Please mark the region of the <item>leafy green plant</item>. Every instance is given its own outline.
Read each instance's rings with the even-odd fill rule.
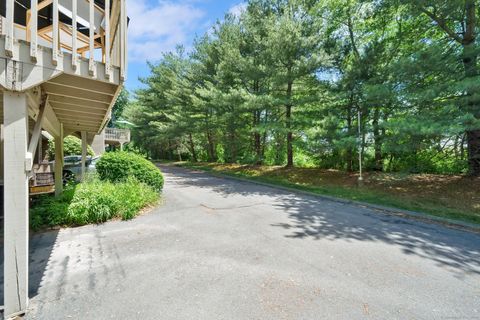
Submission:
[[[82,151],[82,148],[81,141],[79,138],[72,136],[67,136],[64,140],[64,154],[65,156],[76,155],[81,155]],[[50,160],[54,160],[55,158],[55,145],[54,140],[50,140],[49,142],[48,149],[47,153]],[[93,150],[89,145],[87,148],[87,155],[92,156],[96,155],[95,154]]]
[[[132,177],[148,185],[158,191],[162,190],[164,181],[162,173],[156,166],[146,159],[139,155],[127,152],[113,152],[104,154],[98,161],[96,165],[96,169],[101,180],[113,182],[124,182]]]
[[[115,183],[99,180],[96,176],[86,180],[80,184],[67,186],[63,195],[57,198],[50,195],[43,196],[36,199],[32,206],[30,214],[30,224],[33,230],[37,230],[43,227],[64,226],[77,226],[95,223],[102,223],[111,219],[118,218],[124,220],[128,220],[134,218],[141,209],[153,205],[158,201],[159,195],[158,191],[151,187],[132,178],[130,178],[123,182]]]

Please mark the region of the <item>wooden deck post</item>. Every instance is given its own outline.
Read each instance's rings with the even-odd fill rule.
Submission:
[[[77,39],[77,0],[72,0],[72,67],[75,71],[76,69],[78,64]]]
[[[4,92],[3,96],[4,102],[4,152],[5,156],[4,163],[4,222],[5,226],[4,232],[4,312],[7,319],[11,317],[25,313],[28,306],[28,250],[29,228],[28,176],[26,169],[26,161],[28,142],[28,111],[26,93]]]
[[[63,172],[64,158],[64,154],[63,149],[64,145],[63,138],[64,140],[63,125],[62,123],[60,126],[60,135],[55,137],[54,136],[55,148],[55,169],[54,167],[55,173],[55,196],[60,196],[63,192]]]
[[[81,134],[82,146],[82,150],[81,169],[81,177],[82,181],[85,177],[86,171],[86,166],[87,148],[87,135],[86,131],[82,131]]]

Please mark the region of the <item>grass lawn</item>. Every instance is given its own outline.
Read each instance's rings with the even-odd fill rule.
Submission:
[[[176,165],[251,179],[313,192],[319,194],[416,211],[423,212],[436,216],[480,224],[480,178],[472,178],[456,175],[409,174],[393,173],[366,173],[363,187],[357,186],[358,175],[354,173],[348,173],[340,171],[311,168],[288,168],[276,166],[259,166],[232,164],[202,163],[192,163],[180,162]]]

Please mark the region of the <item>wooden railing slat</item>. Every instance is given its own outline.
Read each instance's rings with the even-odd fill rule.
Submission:
[[[111,67],[111,63],[110,54],[111,56],[110,47],[110,0],[105,0],[105,18],[104,16],[105,22],[105,73],[108,79],[109,78],[110,78]]]
[[[125,0],[119,0],[121,1],[120,12],[120,33],[119,37],[120,41],[120,77],[123,81],[125,78],[125,67],[126,63],[125,56],[126,28],[125,23],[126,25],[125,4]]]
[[[58,61],[59,49],[59,15],[58,4],[58,0],[53,0],[53,18],[52,39],[52,60],[54,65],[57,65]]]
[[[78,53],[77,52],[77,0],[72,0],[72,65],[73,69],[77,68]]]
[[[94,0],[89,0],[89,22],[90,26],[89,31],[89,72],[92,77],[94,74],[94,39],[95,33],[94,12],[95,9],[94,4]]]
[[[35,61],[37,60],[37,47],[38,37],[37,33],[38,23],[38,12],[37,10],[38,0],[31,0],[31,8],[29,25],[30,27],[30,55],[32,60]]]
[[[13,51],[14,29],[14,7],[15,3],[14,0],[6,0],[6,19],[5,24],[6,34],[5,49],[6,53],[9,57],[13,55]]]

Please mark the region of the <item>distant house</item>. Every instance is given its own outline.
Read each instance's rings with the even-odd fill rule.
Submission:
[[[100,134],[94,137],[92,144],[92,148],[96,155],[100,155],[104,153],[107,146],[113,146],[117,147],[121,150],[123,150],[124,145],[130,142],[131,138],[130,130],[128,129],[109,128],[105,128]]]
[[[4,312],[6,318],[25,313],[28,306],[28,202],[29,182],[34,164],[38,162],[43,130],[54,137],[56,149],[55,176],[55,192],[59,195],[62,191],[63,137],[72,134],[81,137],[83,148],[82,163],[85,168],[87,144],[91,143],[96,135],[101,133],[109,120],[111,109],[122,87],[127,71],[127,19],[124,0],[3,0],[0,5],[0,94],[1,124],[0,163],[4,169],[0,175],[0,181],[4,186],[4,251]]]

